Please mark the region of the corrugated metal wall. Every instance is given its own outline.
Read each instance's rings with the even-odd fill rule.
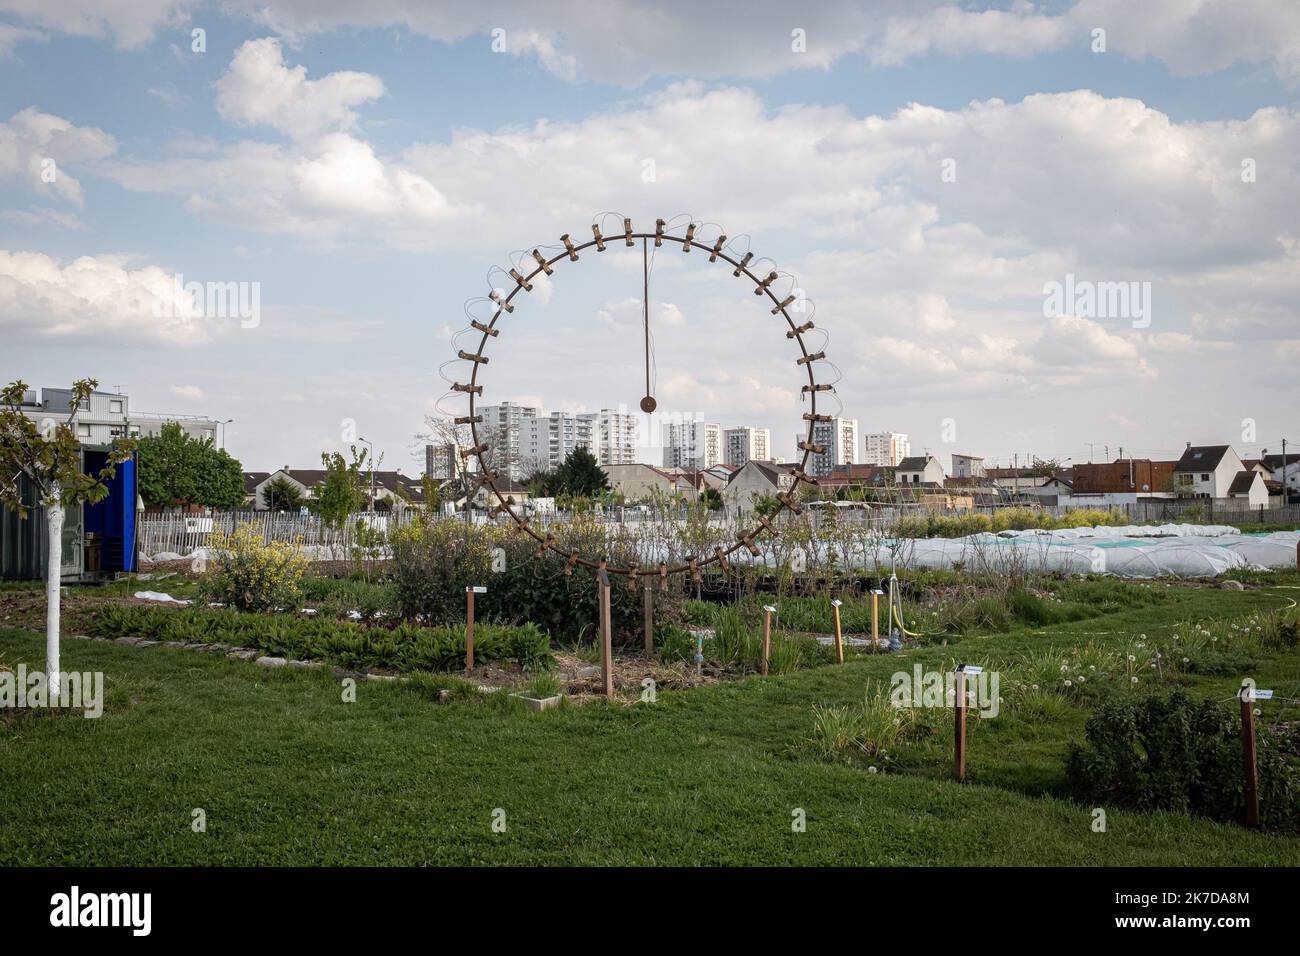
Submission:
[[[44,509],[36,504],[36,493],[30,482],[24,476],[20,481],[23,499],[29,508],[26,519],[20,519],[17,513],[7,508],[0,508],[0,580],[24,580],[43,579],[45,575],[46,552],[46,534]]]

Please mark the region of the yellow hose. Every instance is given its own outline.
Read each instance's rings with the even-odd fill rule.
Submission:
[[[899,616],[897,606],[894,602],[890,602],[893,609],[893,617],[895,622],[904,635],[911,637],[920,637],[924,634],[908,631]]]

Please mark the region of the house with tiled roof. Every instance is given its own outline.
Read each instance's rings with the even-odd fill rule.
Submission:
[[[1182,496],[1226,498],[1237,475],[1244,470],[1242,461],[1230,445],[1194,446],[1189,443],[1173,470],[1173,491]]]

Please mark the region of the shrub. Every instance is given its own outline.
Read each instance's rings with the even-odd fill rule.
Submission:
[[[495,527],[470,527],[456,521],[419,522],[393,536],[392,586],[396,608],[404,618],[435,624],[464,621],[466,586],[485,585],[489,590],[476,598],[476,615],[505,623],[534,622],[561,639],[575,640],[594,633],[599,614],[597,586],[591,570],[578,567],[566,575],[566,560],[550,552],[536,558],[537,543],[530,538]],[[625,565],[636,560],[632,548],[605,542],[606,529],[594,521],[578,521],[551,528],[559,547],[586,555],[607,554],[611,564]],[[643,620],[641,582],[634,591],[626,587],[626,577],[611,577],[611,615],[615,641],[639,640]],[[656,621],[664,625],[680,619],[680,594],[672,587],[655,593]]]
[[[244,614],[227,610],[185,610],[108,604],[98,611],[89,628],[92,635],[104,637],[139,636],[153,640],[216,643],[255,648],[269,655],[329,661],[357,669],[382,668],[403,671],[449,671],[463,667],[466,651],[464,626],[422,627],[407,623],[389,629],[326,619]],[[485,623],[475,628],[475,662],[513,662],[530,671],[546,671],[555,665],[548,635],[533,625],[501,626]]]
[[[296,608],[301,600],[301,583],[308,565],[294,545],[286,542],[264,541],[251,525],[241,525],[229,534],[213,534],[209,540],[209,547],[215,551],[216,568],[208,571],[200,581],[198,591],[203,600],[247,610],[272,610],[278,608]]]
[[[1287,610],[1270,612],[1262,617],[1259,624],[1261,642],[1264,647],[1276,649],[1290,649],[1300,645],[1300,610],[1293,608]]]
[[[1221,820],[1240,820],[1244,814],[1244,787],[1239,725],[1235,715],[1213,699],[1193,700],[1180,689],[1166,696],[1111,697],[1101,704],[1086,724],[1087,746],[1073,745],[1067,762],[1067,776],[1077,796],[1092,803],[1103,801],[1145,810],[1170,810],[1193,813]],[[1300,768],[1285,758],[1267,728],[1260,728],[1257,751],[1260,777],[1261,815],[1266,823],[1300,825]]]

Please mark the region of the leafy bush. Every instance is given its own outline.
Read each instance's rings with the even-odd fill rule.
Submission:
[[[295,545],[285,542],[265,541],[251,525],[241,525],[229,534],[212,534],[208,544],[216,553],[216,567],[208,571],[200,581],[198,592],[204,600],[246,610],[272,610],[278,608],[296,608],[301,600],[301,583],[306,571],[307,564]]]
[[[172,609],[108,604],[95,614],[89,632],[100,637],[141,636],[152,640],[226,644],[257,649],[269,655],[328,661],[358,669],[381,668],[402,671],[449,671],[464,667],[466,648],[464,627],[422,627],[403,623],[393,628],[373,627],[325,619],[309,619],[284,615],[254,615],[225,610]],[[549,670],[554,664],[548,635],[532,625],[498,626],[484,623],[475,627],[475,662],[510,662],[535,671]]]
[[[489,591],[476,597],[476,615],[505,623],[533,622],[562,639],[575,640],[593,634],[599,617],[598,590],[591,570],[578,567],[566,575],[566,560],[551,552],[536,558],[537,544],[533,539],[493,527],[469,527],[458,522],[418,522],[393,536],[393,591],[396,608],[403,617],[431,624],[464,621],[466,586],[485,585]],[[606,530],[595,521],[576,521],[554,528],[558,546],[584,555],[605,554],[615,566],[635,561],[635,552],[606,543]],[[611,619],[616,641],[639,640],[643,620],[641,585],[629,590],[625,577],[611,577]],[[655,619],[663,625],[679,619],[680,595],[672,588],[655,591]]]
[[[1194,700],[1178,689],[1167,696],[1110,697],[1101,704],[1086,724],[1087,746],[1072,746],[1066,773],[1077,796],[1090,802],[1105,802],[1147,810],[1171,810],[1198,814],[1226,821],[1244,818],[1244,787],[1239,722],[1233,712],[1211,699]],[[1262,726],[1257,736],[1261,810],[1264,823],[1300,825],[1300,767],[1284,757],[1272,735]]]
[[[1290,649],[1300,645],[1300,610],[1292,608],[1287,610],[1271,612],[1263,616],[1259,623],[1261,642],[1265,648]]]

